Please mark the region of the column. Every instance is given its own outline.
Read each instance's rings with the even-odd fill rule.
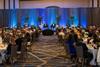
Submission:
[[[100,7],[100,0],[97,0],[97,7]]]
[[[5,0],[5,6],[4,4],[5,8],[6,9],[10,9],[10,5],[9,0]]]
[[[19,0],[15,0],[15,9],[18,9],[19,7]]]
[[[98,7],[99,3],[98,5],[99,1],[100,0],[89,0],[89,7]]]
[[[4,0],[0,0],[0,9],[4,9]]]
[[[5,9],[18,9],[19,7],[19,0],[0,0],[0,8],[4,9],[3,8],[5,7]],[[5,3],[6,4],[3,3],[4,1]]]
[[[15,0],[10,0],[10,9],[14,9],[14,3],[13,5],[14,1]]]
[[[10,0],[10,9],[18,9],[19,7],[19,0]]]
[[[94,7],[97,7],[97,0],[94,0]]]

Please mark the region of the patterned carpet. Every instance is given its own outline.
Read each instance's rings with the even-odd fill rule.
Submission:
[[[30,51],[29,50],[25,56],[25,59],[24,57],[23,62],[18,61],[14,64],[10,65],[6,65],[6,67],[12,67],[10,66],[15,67],[74,67],[74,63],[73,65],[72,62],[67,58],[65,57],[67,57],[64,47],[60,44],[59,43],[57,38],[58,37],[54,35],[50,36],[46,36],[40,35],[39,40],[33,44],[32,45]]]

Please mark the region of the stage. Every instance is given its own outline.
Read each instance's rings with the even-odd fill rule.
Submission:
[[[99,18],[100,12],[99,13],[100,9],[98,8],[93,9],[87,8],[58,8],[60,9],[54,8],[43,8],[45,9],[40,8],[37,8],[33,9],[18,9],[14,10],[16,9],[12,10],[11,9],[9,10],[4,10],[6,11],[0,10],[0,18],[1,20],[0,25],[1,23],[0,27],[6,27],[15,28],[19,26],[23,27],[25,25],[23,24],[28,24],[28,28],[29,27],[33,25],[36,27],[39,27],[40,24],[47,24],[50,30],[50,26],[53,24],[57,24],[61,27],[65,27],[67,25],[71,26],[73,23],[76,27],[79,26],[83,26],[81,27],[85,28],[89,25],[95,25],[99,26],[100,25],[99,21],[100,22]],[[94,14],[91,13],[93,12]],[[93,18],[94,20],[91,19]],[[94,16],[96,17],[93,17]]]

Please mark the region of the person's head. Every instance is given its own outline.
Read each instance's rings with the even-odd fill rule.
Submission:
[[[72,28],[71,33],[74,33],[74,30]]]
[[[61,28],[61,32],[64,32],[63,28],[62,30]]]

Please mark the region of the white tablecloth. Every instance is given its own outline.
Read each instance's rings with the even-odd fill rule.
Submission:
[[[100,47],[99,47],[97,55],[97,62],[99,66],[100,64]]]
[[[2,43],[2,37],[0,35],[0,43]]]
[[[89,52],[93,54],[93,58],[90,63],[92,65],[96,65],[96,61],[95,60],[97,57],[97,49],[94,49],[92,46],[88,45],[87,45]]]

